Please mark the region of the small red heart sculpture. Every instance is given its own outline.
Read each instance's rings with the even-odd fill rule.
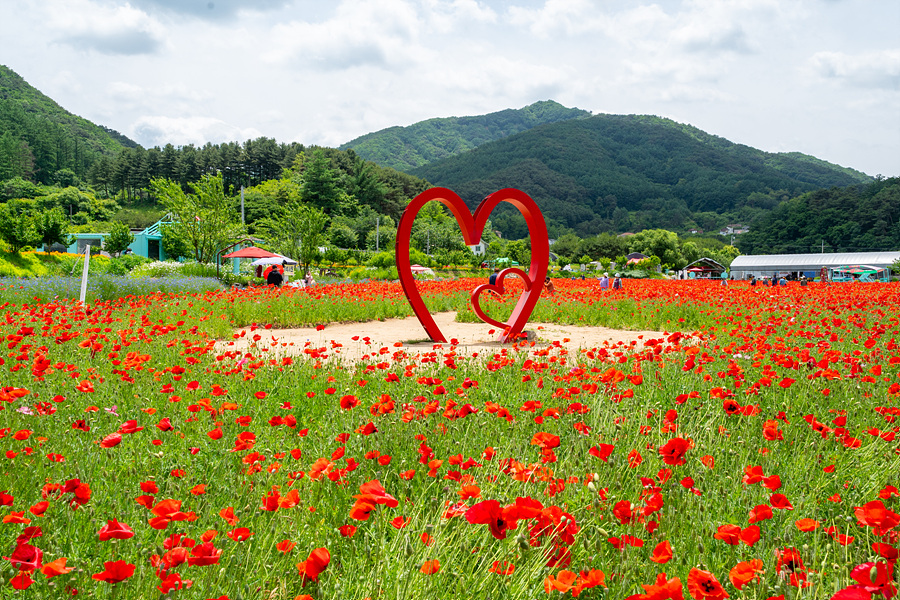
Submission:
[[[506,293],[502,282],[508,274],[513,274],[517,275],[523,280],[526,291],[530,290],[533,284],[531,280],[522,270],[513,267],[504,269],[498,272],[496,279],[494,284],[483,284],[476,287],[472,292],[471,299],[473,310],[480,319],[485,322],[501,328],[504,330],[509,326],[490,317],[485,313],[480,305],[480,297],[483,292],[488,291],[492,291],[500,295]]]
[[[471,246],[480,243],[482,231],[491,212],[501,201],[513,204],[522,213],[528,227],[531,249],[531,261],[528,274],[518,269],[505,269],[499,274],[495,286],[486,285],[478,286],[472,293],[473,309],[481,319],[504,329],[502,341],[514,340],[524,328],[540,296],[547,271],[549,258],[549,242],[544,218],[533,199],[523,192],[513,188],[502,189],[486,197],[472,214],[459,195],[446,188],[432,188],[415,197],[406,208],[398,225],[395,248],[395,258],[401,285],[417,317],[431,339],[436,342],[447,342],[424,303],[415,283],[409,255],[412,225],[420,209],[428,202],[438,201],[447,206],[456,219],[466,244]],[[502,277],[509,273],[519,274],[525,283],[525,287],[507,323],[501,323],[486,316],[478,303],[478,297],[485,289],[496,287],[502,292]]]

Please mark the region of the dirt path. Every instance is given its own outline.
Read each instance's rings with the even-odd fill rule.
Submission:
[[[272,330],[258,329],[252,332],[246,327],[244,337],[232,342],[222,341],[216,345],[219,350],[248,350],[253,342],[253,337],[258,334],[257,346],[280,355],[303,356],[305,349],[319,349],[323,355],[346,361],[356,361],[378,353],[381,348],[387,348],[391,353],[398,349],[394,344],[400,342],[408,354],[430,353],[436,348],[415,316],[407,318],[360,323],[330,324],[320,331],[316,327]],[[534,332],[535,349],[543,348],[556,340],[570,349],[590,348],[642,342],[652,338],[661,338],[664,333],[652,331],[628,331],[597,327],[584,327],[542,323],[528,323],[527,330]],[[469,355],[475,353],[494,352],[508,345],[496,341],[496,334],[488,333],[496,327],[483,323],[457,323],[455,311],[435,314],[435,322],[447,338],[457,340],[457,353]]]

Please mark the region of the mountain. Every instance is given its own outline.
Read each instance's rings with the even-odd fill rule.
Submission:
[[[126,147],[138,147],[136,143],[116,131],[96,125],[65,110],[54,101],[30,85],[20,75],[0,64],[0,181],[18,176],[34,179],[42,183],[52,182],[57,171],[70,168],[79,178],[85,178],[91,165],[102,156],[114,156]]]
[[[554,234],[571,229],[583,237],[606,231],[624,232],[656,227],[679,231],[694,229],[716,230],[729,222],[752,223],[783,201],[815,189],[865,184],[874,180],[868,175],[798,153],[768,153],[718,137],[688,125],[655,116],[599,114],[595,116],[545,124],[481,145],[472,150],[409,170],[412,174],[455,191],[472,207],[488,194],[503,187],[517,187],[530,194],[542,209]],[[505,236],[516,238],[525,236],[524,221],[513,208],[499,207],[492,222]]]
[[[342,145],[340,149],[352,149],[363,158],[398,170],[405,171],[448,157],[460,154],[486,143],[528,130],[539,125],[589,117],[591,113],[577,108],[567,108],[557,102],[549,100],[535,103],[520,109],[510,109],[479,116],[435,118],[404,127],[395,126],[362,136]]]
[[[751,231],[739,237],[738,246],[745,254],[778,254],[832,252],[856,252],[894,250],[900,248],[900,177],[888,179],[879,179],[865,186],[823,189],[807,193],[781,204],[760,220]]]

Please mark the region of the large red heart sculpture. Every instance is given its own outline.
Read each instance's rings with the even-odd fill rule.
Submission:
[[[500,190],[486,197],[472,214],[459,195],[446,188],[432,188],[415,197],[406,208],[398,225],[395,248],[398,273],[402,287],[417,317],[432,341],[446,343],[446,338],[440,330],[426,306],[416,286],[411,267],[409,254],[412,225],[420,209],[428,202],[438,201],[447,206],[455,217],[463,235],[466,246],[480,244],[482,231],[491,212],[501,201],[513,204],[522,213],[528,227],[531,247],[531,261],[528,274],[518,269],[505,269],[499,274],[494,287],[502,291],[502,277],[514,272],[524,280],[525,287],[509,319],[504,323],[490,319],[485,315],[478,302],[478,296],[491,285],[478,286],[472,293],[473,308],[478,316],[486,322],[503,328],[502,341],[515,340],[524,328],[540,296],[547,271],[549,256],[549,243],[545,221],[541,212],[532,198],[520,190],[509,188]]]

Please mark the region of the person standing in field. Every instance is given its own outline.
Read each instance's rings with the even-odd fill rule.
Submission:
[[[613,290],[619,290],[623,289],[623,283],[619,273],[617,273],[616,272],[614,281],[612,286]]]
[[[603,276],[600,280],[600,286],[601,290],[605,290],[609,288],[609,276],[608,272],[605,272]]]
[[[283,283],[284,278],[280,270],[278,265],[273,265],[266,278],[266,285],[273,285],[280,288]]]
[[[551,296],[555,295],[555,288],[553,283],[550,277],[548,275],[545,279],[544,285],[546,289]]]
[[[499,270],[499,268],[495,267],[492,273],[489,278],[489,284],[493,286],[496,282],[498,276]]]

